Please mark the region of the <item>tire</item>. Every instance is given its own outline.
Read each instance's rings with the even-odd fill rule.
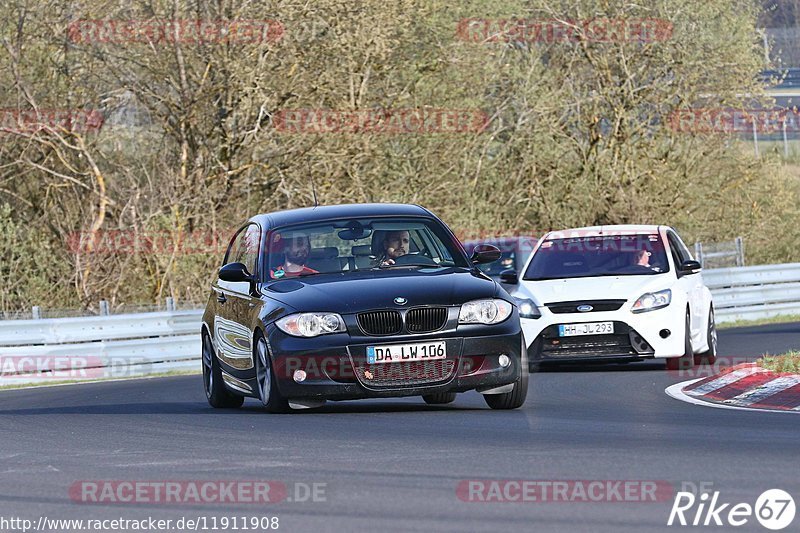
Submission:
[[[668,358],[666,361],[667,370],[674,371],[686,370],[691,369],[694,365],[694,355],[691,343],[690,316],[687,311],[685,323],[685,334],[684,353],[681,357]]]
[[[711,365],[715,364],[717,359],[717,343],[718,341],[713,306],[709,310],[709,315],[707,333],[707,343],[709,348],[708,351],[702,353],[694,356],[694,361],[696,365],[706,364]]]
[[[220,367],[214,352],[212,344],[207,334],[202,334],[202,357],[204,388],[208,402],[213,408],[240,408],[244,401],[244,397],[233,393],[229,391],[225,388]]]
[[[484,399],[489,407],[493,409],[504,410],[520,408],[525,402],[528,390],[529,374],[525,369],[529,369],[527,354],[527,348],[523,336],[520,359],[520,375],[518,379],[514,384],[514,388],[511,392],[500,394],[484,395]]]
[[[256,372],[256,380],[258,396],[264,409],[268,412],[273,413],[284,413],[290,410],[287,399],[281,396],[277,387],[276,378],[272,368],[266,342],[262,334],[257,333],[254,351],[254,360]]]
[[[456,398],[456,392],[441,392],[432,394],[424,395],[422,397],[427,404],[434,405],[448,404],[454,402]]]

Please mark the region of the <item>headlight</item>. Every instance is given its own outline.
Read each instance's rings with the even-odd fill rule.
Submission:
[[[504,300],[500,299],[483,299],[465,303],[461,307],[459,315],[459,324],[496,324],[501,322],[508,318],[513,310],[513,306]]]
[[[632,311],[634,313],[640,313],[663,308],[669,305],[671,301],[671,289],[661,291],[652,293],[647,293],[638,298],[638,300],[633,304]]]
[[[519,312],[520,318],[537,319],[541,317],[541,312],[533,301],[529,299],[515,299]]]
[[[276,321],[277,327],[283,332],[293,336],[302,337],[315,337],[321,335],[345,331],[344,322],[340,315],[333,313],[299,313],[284,317]]]

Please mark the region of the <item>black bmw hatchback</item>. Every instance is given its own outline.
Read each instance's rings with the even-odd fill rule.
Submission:
[[[203,378],[208,402],[214,407],[239,407],[246,397],[257,398],[269,412],[321,406],[327,400],[421,396],[429,404],[451,403],[459,392],[478,390],[492,409],[514,409],[524,404],[528,387],[527,357],[516,306],[504,289],[475,266],[497,260],[501,252],[493,246],[477,246],[470,258],[448,227],[431,212],[419,206],[396,204],[360,204],[306,208],[259,215],[250,219],[232,238],[203,316],[202,335]]]

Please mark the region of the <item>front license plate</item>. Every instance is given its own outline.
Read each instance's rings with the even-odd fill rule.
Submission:
[[[587,335],[610,334],[614,334],[614,326],[613,322],[599,322],[595,323],[573,324],[559,325],[559,336],[563,337]]]
[[[446,358],[446,350],[444,341],[433,341],[424,343],[372,346],[367,346],[367,360],[368,364],[420,361]]]

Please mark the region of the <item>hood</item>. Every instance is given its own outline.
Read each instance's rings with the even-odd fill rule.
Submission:
[[[438,268],[434,269],[400,269],[315,275],[272,282],[263,286],[263,292],[266,296],[279,301],[301,312],[326,311],[344,314],[384,308],[401,308],[393,302],[396,297],[406,298],[407,303],[401,307],[407,308],[424,305],[458,305],[470,300],[495,296],[497,290],[495,282],[482,274],[476,273],[463,268]]]
[[[635,300],[643,294],[649,292],[653,292],[670,288],[671,284],[670,279],[664,274],[659,275],[594,277],[535,281],[522,281],[525,291],[531,295],[537,303],[542,304],[565,301],[617,299]]]

